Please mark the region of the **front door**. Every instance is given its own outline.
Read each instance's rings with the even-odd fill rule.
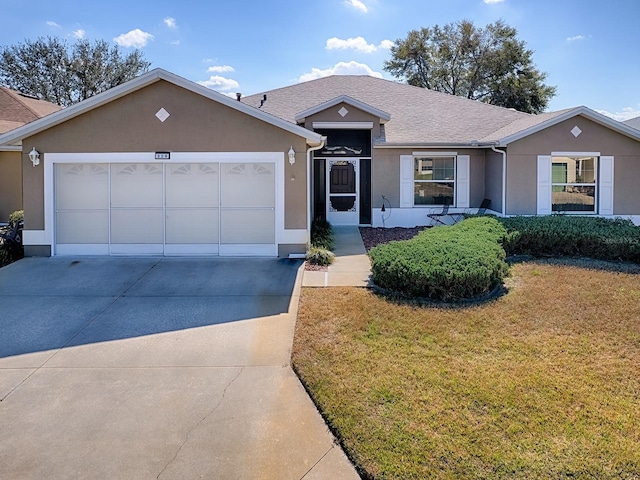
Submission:
[[[359,225],[359,196],[358,192],[359,176],[358,159],[349,159],[347,160],[327,160],[327,213],[326,217],[329,222],[336,225]]]

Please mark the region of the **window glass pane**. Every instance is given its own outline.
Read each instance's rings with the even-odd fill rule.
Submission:
[[[595,212],[595,186],[554,186],[552,197],[552,210],[558,212],[572,212],[576,211],[583,212]]]
[[[429,158],[418,158],[420,157],[414,159],[414,180],[433,180],[433,159]]]
[[[415,182],[414,187],[414,205],[444,205],[447,199],[450,205],[453,205],[454,193],[454,182]]]
[[[597,169],[597,157],[573,157],[560,156],[552,158],[552,210],[558,212],[596,212],[595,204]]]

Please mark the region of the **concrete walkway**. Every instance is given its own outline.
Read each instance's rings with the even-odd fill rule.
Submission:
[[[0,269],[0,421],[0,477],[10,479],[275,479],[282,480],[355,479],[360,478],[341,450],[291,368],[290,361],[301,279],[299,261],[270,259],[146,258],[28,258]]]
[[[302,286],[307,287],[322,287],[345,286],[366,287],[370,281],[370,262],[359,231],[358,226],[333,226],[335,237],[335,246],[334,250],[335,260],[333,264],[328,267],[328,271],[305,271]]]

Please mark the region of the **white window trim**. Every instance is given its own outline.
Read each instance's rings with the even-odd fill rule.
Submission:
[[[410,155],[400,155],[400,208],[407,208],[428,209],[438,205],[415,205],[414,190],[415,180],[414,173],[415,157],[454,157],[455,172],[453,181],[455,194],[454,203],[450,208],[468,208],[470,195],[470,155],[459,155],[458,152],[444,151],[433,152],[421,151],[415,151]]]
[[[155,152],[110,152],[106,153],[43,153],[44,181],[44,230],[26,230],[23,236],[25,245],[50,245],[52,256],[56,254],[55,249],[54,220],[55,216],[54,175],[55,164],[60,163],[206,163],[214,162],[223,164],[241,162],[264,163],[275,163],[275,171],[276,195],[275,202],[275,253],[272,246],[264,255],[275,256],[279,244],[306,243],[300,239],[306,239],[306,230],[299,229],[293,230],[285,230],[284,225],[285,187],[284,175],[285,163],[285,152],[172,152],[170,161],[155,159]],[[230,250],[227,254],[233,255],[238,253]]]
[[[555,151],[547,155],[538,155],[537,184],[537,215],[553,214],[552,207],[552,158],[556,156],[577,157],[597,157],[597,174],[595,201],[596,208],[594,212],[585,212],[581,211],[571,212],[561,212],[568,215],[583,215],[607,217],[613,216],[614,174],[615,157],[604,155],[599,152],[581,152]]]

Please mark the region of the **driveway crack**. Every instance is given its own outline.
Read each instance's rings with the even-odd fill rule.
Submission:
[[[244,371],[244,367],[242,367],[235,377],[231,380],[225,388],[219,400],[208,413],[197,422],[186,434],[182,442],[174,455],[155,478],[159,479],[164,473],[167,469],[177,458],[193,431],[194,431],[209,417],[219,408],[223,401],[226,395],[227,391],[232,385],[239,377],[242,373]]]

